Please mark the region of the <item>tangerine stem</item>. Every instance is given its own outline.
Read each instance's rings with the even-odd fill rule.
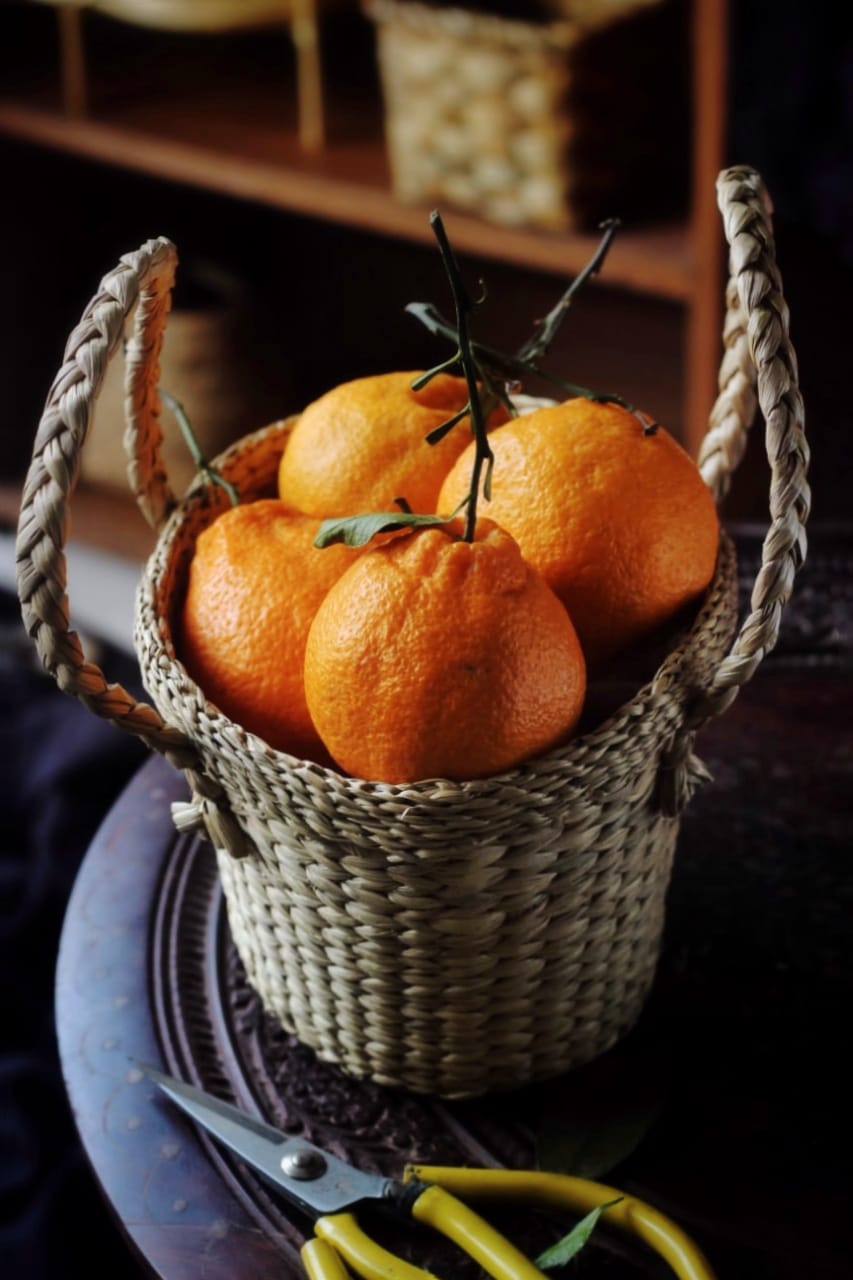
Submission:
[[[611,218],[599,225],[604,233],[594,255],[578,275],[568,286],[555,305],[541,321],[537,322],[534,332],[516,353],[516,359],[522,361],[532,361],[546,353],[554,339],[575,294],[586,282],[597,274],[601,267],[614,237],[621,224],[617,218]]]
[[[161,387],[159,393],[162,401],[173,413],[177,421],[183,438],[198,470],[210,484],[221,488],[226,494],[232,507],[239,505],[240,499],[237,488],[209,463],[202,451],[194,432],[188,415],[182,403]]]
[[[456,315],[456,328],[460,360],[468,391],[470,413],[475,444],[475,452],[462,540],[473,543],[475,535],[477,507],[481,477],[484,464],[493,462],[493,454],[488,440],[478,383],[476,362],[473,354],[468,322],[472,302],[465,287],[439,212],[435,210],[430,213],[430,222],[438,243],[451,288]]]

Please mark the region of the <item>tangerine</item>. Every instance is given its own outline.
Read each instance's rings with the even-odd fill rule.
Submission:
[[[306,697],[311,716],[333,759],[348,773],[369,780],[406,783],[433,777],[462,780],[488,776],[512,767],[569,738],[580,717],[586,689],[585,664],[576,633],[563,606],[538,574],[524,561],[515,540],[489,520],[479,520],[473,542],[463,540],[461,521],[403,533],[368,551],[342,575],[319,606],[308,635],[304,668]]]
[[[199,534],[188,572],[188,584],[182,609],[179,656],[207,698],[229,717],[274,747],[305,758],[328,759],[307,710],[302,673],[305,644],[313,615],[329,588],[360,553],[339,544],[322,551],[313,545],[320,521],[291,511],[277,499],[263,499],[227,509]]]
[[[489,441],[495,458],[490,501],[483,500],[479,509],[506,529],[517,541],[525,558],[540,572],[564,604],[576,628],[589,666],[593,668],[653,635],[702,596],[714,575],[719,539],[719,519],[713,498],[692,458],[663,427],[646,428],[636,415],[619,405],[576,398],[520,416],[490,432]],[[469,446],[454,465],[443,483],[436,510],[449,513],[469,489],[473,452]]]
[[[280,462],[278,480],[280,498],[296,509],[314,516],[347,516],[363,511],[390,510],[396,498],[403,497],[414,511],[433,512],[443,477],[470,438],[470,416],[465,417],[437,443],[430,445],[424,437],[465,407],[469,396],[464,378],[439,373],[418,391],[411,388],[419,372],[393,372],[362,377],[338,385],[308,405],[297,419]],[[490,424],[507,421],[507,412],[500,406],[489,417]]]

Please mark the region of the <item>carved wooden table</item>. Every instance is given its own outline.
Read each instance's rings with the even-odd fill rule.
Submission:
[[[715,777],[693,799],[684,818],[669,899],[665,944],[654,991],[635,1034],[597,1065],[608,1091],[603,1108],[618,1115],[651,1078],[660,1096],[637,1140],[605,1178],[675,1216],[699,1241],[723,1280],[848,1280],[853,1264],[846,1219],[853,1190],[850,1017],[853,983],[851,767],[851,534],[848,529],[815,543],[777,651],[725,715],[702,732],[696,746]],[[410,1156],[431,1162],[530,1164],[537,1158],[537,1135],[560,1125],[579,1075],[484,1100],[447,1104],[353,1082],[281,1031],[263,1015],[232,947],[213,857],[207,845],[172,830],[169,802],[185,796],[184,780],[157,756],[141,769],[108,815],[82,866],[66,916],[57,972],[57,1028],[66,1086],[83,1144],[100,1185],[140,1262],[162,1280],[300,1277],[299,1246],[308,1227],[238,1161],[224,1155],[158,1096],[132,1060],[160,1065],[372,1169],[393,1172]],[[570,1273],[578,1277],[668,1275],[657,1260],[599,1230]],[[437,1250],[417,1253],[422,1264],[460,1280],[480,1273]],[[519,1225],[522,1246],[536,1247],[536,1224]],[[755,547],[747,539],[740,547],[746,583]]]

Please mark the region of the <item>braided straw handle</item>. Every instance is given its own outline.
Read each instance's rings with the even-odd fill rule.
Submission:
[[[159,528],[174,503],[161,462],[157,388],[160,350],[177,262],[175,247],[162,237],[129,254],[105,278],[67,342],[63,364],[52,385],[37,432],[32,459],[24,486],[17,535],[17,584],[24,622],[44,665],[64,692],[75,695],[95,714],[140,737],[179,768],[196,768],[199,756],[189,739],[179,730],[168,725],[151,705],[139,702],[119,684],[109,684],[98,666],[85,661],[78,635],[69,628],[65,547],[69,524],[69,506],[94,405],[110,359],[122,342],[127,320],[136,307],[126,366],[127,443],[131,484],[150,523]]]
[[[795,574],[805,561],[810,492],[806,477],[809,460],[796,359],[789,337],[789,315],[776,262],[768,198],[759,174],[747,166],[725,169],[717,179],[718,202],[729,247],[730,278],[726,293],[727,312],[723,334],[725,350],[719,377],[719,392],[697,462],[718,503],[726,495],[731,475],[743,455],[757,403],[765,421],[766,447],[771,469],[770,506],[771,523],[763,543],[761,567],[753,587],[750,610],[727,657],[721,661],[711,685],[692,707],[689,727],[695,727],[726,709],[777,642],[782,609],[789,599]]]

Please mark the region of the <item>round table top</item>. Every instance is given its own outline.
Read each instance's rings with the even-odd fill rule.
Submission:
[[[60,1056],[70,1104],[93,1171],[136,1256],[162,1280],[300,1276],[298,1249],[309,1226],[165,1101],[137,1065],[141,1060],[185,1077],[368,1168],[391,1172],[409,1158],[448,1163],[577,1163],[660,1208],[689,1230],[725,1280],[850,1276],[846,1220],[851,1178],[850,1052],[847,1034],[853,973],[850,919],[850,726],[852,703],[848,664],[789,653],[767,662],[727,713],[702,731],[696,746],[714,776],[695,796],[683,818],[669,898],[664,948],[653,994],[636,1030],[596,1064],[534,1088],[457,1104],[413,1097],[349,1079],[271,1023],[248,987],[231,943],[212,851],[198,839],[175,834],[169,804],[186,796],[184,778],[157,756],[144,764],[106,817],[84,860],[67,911],[57,968],[56,1007]],[[584,1277],[665,1274],[634,1249],[598,1230],[575,1266]]]

